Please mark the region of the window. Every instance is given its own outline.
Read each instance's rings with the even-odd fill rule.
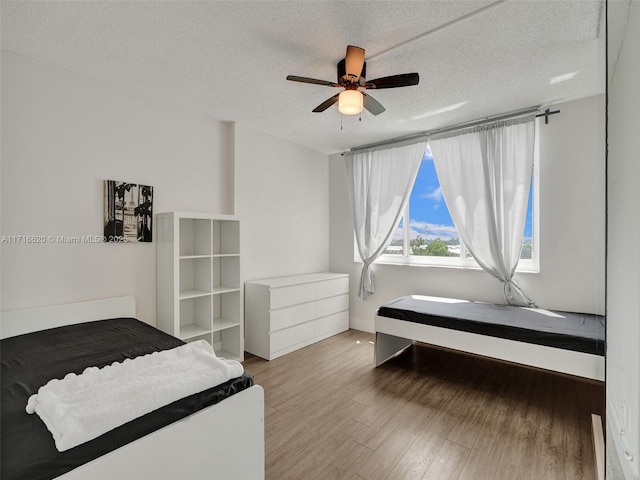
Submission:
[[[451,218],[441,191],[431,151],[427,146],[408,204],[392,241],[383,254],[377,261],[381,263],[411,264],[465,268],[480,268],[461,240]],[[530,190],[524,236],[518,271],[537,271],[537,258],[535,230],[537,207],[535,209],[537,180],[537,153]]]

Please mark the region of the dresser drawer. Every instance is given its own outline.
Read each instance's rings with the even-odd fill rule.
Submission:
[[[321,281],[316,284],[316,294],[315,298],[318,299],[334,296],[346,293],[348,293],[349,285],[349,278],[347,277],[333,279]]]
[[[315,321],[315,333],[316,337],[323,338],[331,334],[333,334],[339,331],[344,331],[348,329],[349,323],[349,319],[348,310],[325,317],[321,318]]]
[[[313,319],[317,317],[313,302],[311,302],[270,311],[270,331],[273,332],[297,325]]]
[[[315,335],[315,323],[314,321],[282,330],[270,334],[270,350],[272,353],[305,341],[313,339]]]
[[[316,285],[313,283],[305,283],[302,284],[276,288],[272,288],[270,291],[270,304],[271,310],[312,301],[315,299],[315,289]]]
[[[336,313],[349,309],[349,301],[348,294],[343,294],[345,295],[341,295],[323,299],[315,302],[316,307],[315,314],[316,318],[327,316]]]

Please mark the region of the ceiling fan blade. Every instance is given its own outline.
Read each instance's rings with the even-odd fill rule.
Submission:
[[[313,112],[319,113],[317,112],[322,112],[329,108],[331,106],[338,102],[339,97],[339,93],[335,95],[326,100],[315,108]]]
[[[390,88],[402,87],[416,85],[419,83],[419,77],[418,73],[409,73],[405,74],[402,74],[384,77],[365,82],[364,88],[373,88],[377,89]]]
[[[349,45],[347,48],[345,59],[345,65],[346,75],[353,77],[356,81],[361,76],[365,60],[365,50],[359,47]]]
[[[363,92],[362,91],[363,99],[363,105],[368,111],[374,115],[378,115],[384,112],[385,108],[379,102],[369,95]]]
[[[288,75],[286,79],[292,81],[304,83],[314,84],[326,86],[339,87],[338,83],[328,81],[310,78],[297,76],[293,75]]]

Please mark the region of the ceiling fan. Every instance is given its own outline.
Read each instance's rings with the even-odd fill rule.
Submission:
[[[337,82],[333,82],[292,75],[287,76],[287,80],[326,86],[343,88],[343,91],[331,97],[316,107],[312,112],[323,112],[337,102],[340,113],[350,115],[359,114],[365,108],[375,116],[385,111],[384,107],[364,90],[402,87],[416,85],[420,82],[418,73],[409,73],[389,76],[367,81],[366,76],[365,50],[355,46],[348,46],[345,57],[337,65]]]

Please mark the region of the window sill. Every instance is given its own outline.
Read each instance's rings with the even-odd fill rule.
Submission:
[[[415,267],[453,270],[484,271],[481,267],[476,264],[458,264],[460,265],[443,263],[427,263],[410,261],[404,261],[393,259],[383,258],[385,259],[379,259],[374,262],[374,265],[382,265],[408,267]],[[540,274],[540,269],[532,261],[528,261],[528,264],[522,265],[517,268],[516,274]],[[354,263],[362,264],[362,260],[354,260]]]

